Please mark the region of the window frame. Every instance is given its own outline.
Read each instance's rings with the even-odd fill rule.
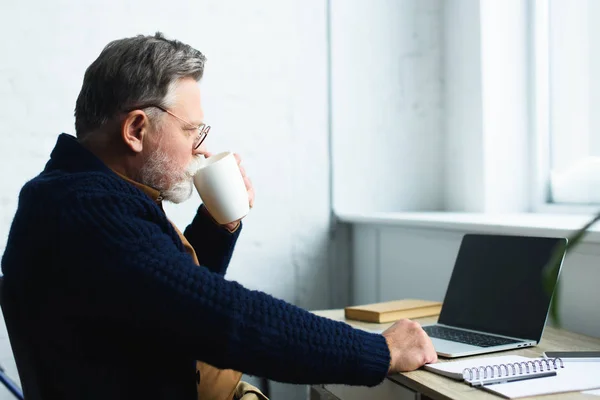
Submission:
[[[530,29],[530,78],[531,116],[532,133],[531,144],[532,169],[531,190],[531,208],[533,212],[560,214],[588,214],[597,213],[600,205],[591,205],[567,203],[556,203],[551,201],[550,196],[550,137],[551,133],[550,118],[550,92],[549,35],[549,0],[530,0],[529,7]]]

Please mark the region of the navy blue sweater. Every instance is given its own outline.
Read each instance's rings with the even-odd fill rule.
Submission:
[[[382,381],[388,369],[390,356],[384,337],[353,329],[346,324],[322,318],[262,292],[249,290],[224,277],[239,231],[233,234],[216,225],[200,210],[184,233],[197,252],[201,267],[197,267],[160,207],[141,191],[115,174],[73,137],[63,134],[59,138],[44,171],[23,187],[2,262],[4,276],[3,305],[11,339],[17,335],[35,376],[24,381],[35,382],[38,397],[46,399],[196,399],[195,359],[217,366],[289,383],[338,383],[373,386]]]

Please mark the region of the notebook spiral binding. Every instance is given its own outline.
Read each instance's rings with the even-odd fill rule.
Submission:
[[[510,377],[514,376],[553,370],[565,367],[561,358],[543,358],[524,362],[482,366],[470,368],[465,368],[463,371],[463,379],[471,381],[475,380],[497,378]]]

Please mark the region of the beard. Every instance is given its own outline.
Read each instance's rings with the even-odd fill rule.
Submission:
[[[163,150],[159,148],[153,152],[145,163],[140,172],[140,180],[142,184],[149,186],[159,191],[163,199],[177,204],[183,202],[191,197],[193,190],[193,177],[200,168],[202,155],[195,156],[188,166],[183,169],[177,167],[178,163]]]

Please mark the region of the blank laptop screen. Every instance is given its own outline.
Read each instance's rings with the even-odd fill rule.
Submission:
[[[556,246],[566,247],[566,239],[533,237],[523,237],[496,235],[481,235],[469,234],[464,236],[446,294],[439,320],[443,324],[469,329],[540,341],[552,297],[543,288],[542,272]]]

